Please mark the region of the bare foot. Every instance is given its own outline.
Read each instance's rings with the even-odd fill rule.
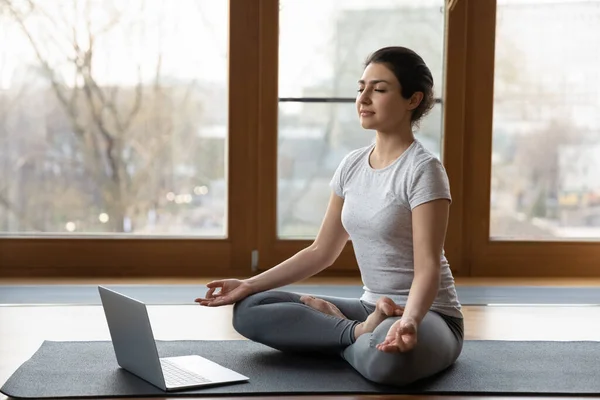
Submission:
[[[300,300],[306,305],[317,310],[329,315],[332,315],[341,318],[346,319],[346,318],[337,306],[325,300],[305,295],[306,296],[301,296]]]
[[[399,316],[403,315],[404,308],[395,304],[394,301],[387,297],[381,297],[377,302],[375,311],[371,314],[368,317],[365,321],[356,326],[354,332],[355,340],[363,334],[373,332],[378,325],[386,319],[390,317]]]

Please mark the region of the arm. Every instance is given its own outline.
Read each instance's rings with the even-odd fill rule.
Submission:
[[[341,222],[341,213],[344,200],[332,192],[325,216],[316,239],[310,246],[300,251],[293,256],[274,267],[245,281],[251,286],[253,292],[259,292],[287,285],[310,277],[329,267],[337,258],[343,249],[349,237]]]
[[[394,323],[390,328],[384,341],[376,346],[378,350],[386,352],[403,352],[410,351],[417,344],[417,328],[430,308],[438,292],[440,279],[440,262],[446,230],[449,211],[449,201],[445,199],[440,199],[427,202],[415,207],[412,214],[413,228],[414,276],[409,295],[402,318]]]
[[[412,217],[413,225],[414,278],[404,312],[403,318],[412,319],[419,325],[431,306],[438,292],[440,281],[440,263],[447,226],[450,202],[445,199],[439,199],[422,204],[414,208]]]

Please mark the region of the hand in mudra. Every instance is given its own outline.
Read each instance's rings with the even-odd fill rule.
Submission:
[[[411,350],[417,345],[417,324],[415,320],[402,318],[394,323],[389,330],[384,341],[376,346],[378,350],[391,353],[398,352],[406,352]]]
[[[233,304],[249,296],[252,292],[250,285],[244,281],[236,279],[226,279],[222,280],[212,281],[206,285],[209,289],[203,298],[197,298],[193,300],[203,306],[212,307]]]

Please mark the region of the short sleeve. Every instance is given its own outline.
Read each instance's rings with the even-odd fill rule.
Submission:
[[[450,190],[449,180],[445,169],[442,163],[436,158],[432,158],[420,164],[416,169],[409,189],[409,194],[408,198],[411,210],[422,204],[433,200],[442,199],[447,199],[452,202]]]
[[[346,155],[342,160],[335,171],[332,178],[330,182],[330,186],[336,195],[342,198],[344,198],[343,186],[344,182],[343,180],[344,176],[345,169],[349,155]]]

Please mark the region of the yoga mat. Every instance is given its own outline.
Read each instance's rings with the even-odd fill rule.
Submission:
[[[600,288],[596,287],[491,286],[463,286],[457,285],[458,300],[464,305],[509,304],[561,304],[565,305],[586,304],[600,304]],[[0,285],[0,304],[56,304],[97,305],[101,304],[96,285]],[[151,305],[186,304],[192,304],[195,298],[206,293],[206,288],[202,285],[104,285]],[[358,285],[291,285],[278,289],[317,295],[324,295],[357,298],[361,296],[363,292],[362,287]]]
[[[157,341],[160,357],[199,354],[249,377],[250,382],[170,393],[169,396],[204,395],[260,395],[289,394],[426,394],[529,395],[533,394],[600,395],[600,342],[465,341],[463,352],[455,364],[440,374],[404,388],[398,388],[370,383],[360,375],[341,358],[282,353],[260,344],[245,340],[230,341]],[[118,367],[111,343],[107,341],[93,342],[58,342],[46,341],[31,358],[14,373],[0,390],[4,395],[21,398],[165,396],[164,392]]]

